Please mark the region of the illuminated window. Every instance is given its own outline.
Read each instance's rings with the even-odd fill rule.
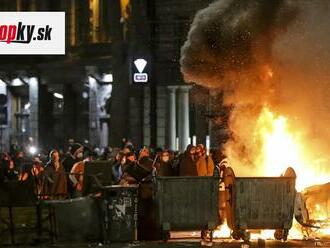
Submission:
[[[89,21],[90,25],[90,35],[92,42],[99,42],[100,24],[100,4],[99,0],[89,0],[89,9],[90,13],[89,17],[90,17]]]
[[[70,13],[71,13],[70,20],[70,24],[71,30],[70,34],[71,40],[71,44],[72,46],[76,45],[76,27],[77,29],[76,22],[76,5],[75,0],[71,0]]]
[[[127,37],[128,25],[128,20],[130,16],[130,0],[121,0],[121,21],[123,25],[123,34],[125,41]]]
[[[121,17],[126,20],[127,18],[128,20],[130,12],[129,8],[130,0],[121,0]]]

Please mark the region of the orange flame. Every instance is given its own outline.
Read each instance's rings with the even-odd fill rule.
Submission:
[[[258,137],[261,141],[261,153],[257,164],[261,164],[261,169],[265,176],[278,176],[289,166],[293,167],[297,174],[297,178],[296,187],[299,192],[308,186],[325,183],[330,181],[330,171],[325,170],[327,167],[325,163],[327,160],[318,158],[318,159],[313,158],[313,151],[309,151],[308,141],[304,139],[302,132],[296,129],[290,129],[289,119],[287,117],[280,115],[276,115],[270,111],[267,107],[265,107],[258,118],[256,130],[254,136]]]

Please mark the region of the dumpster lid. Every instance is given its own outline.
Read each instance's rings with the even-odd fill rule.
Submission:
[[[101,190],[104,190],[118,188],[137,188],[140,186],[137,184],[133,184],[129,185],[113,185],[105,186],[101,187]]]

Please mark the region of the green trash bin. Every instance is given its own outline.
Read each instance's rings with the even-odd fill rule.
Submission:
[[[169,231],[183,231],[210,230],[210,237],[212,241],[213,231],[222,223],[221,216],[219,216],[219,177],[156,177],[156,198],[158,214],[158,219],[159,225],[162,230],[163,241],[166,241],[170,238]],[[202,238],[204,238],[203,233],[202,231]]]

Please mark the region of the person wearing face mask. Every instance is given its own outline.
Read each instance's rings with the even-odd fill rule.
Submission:
[[[172,162],[170,159],[170,155],[168,151],[166,150],[162,152],[160,156],[160,161],[159,166],[157,169],[157,174],[160,176],[173,176],[174,174],[173,168],[172,166]]]
[[[199,176],[213,176],[214,168],[214,163],[211,157],[206,154],[206,150],[203,144],[198,144],[196,150],[196,164],[198,175]]]

